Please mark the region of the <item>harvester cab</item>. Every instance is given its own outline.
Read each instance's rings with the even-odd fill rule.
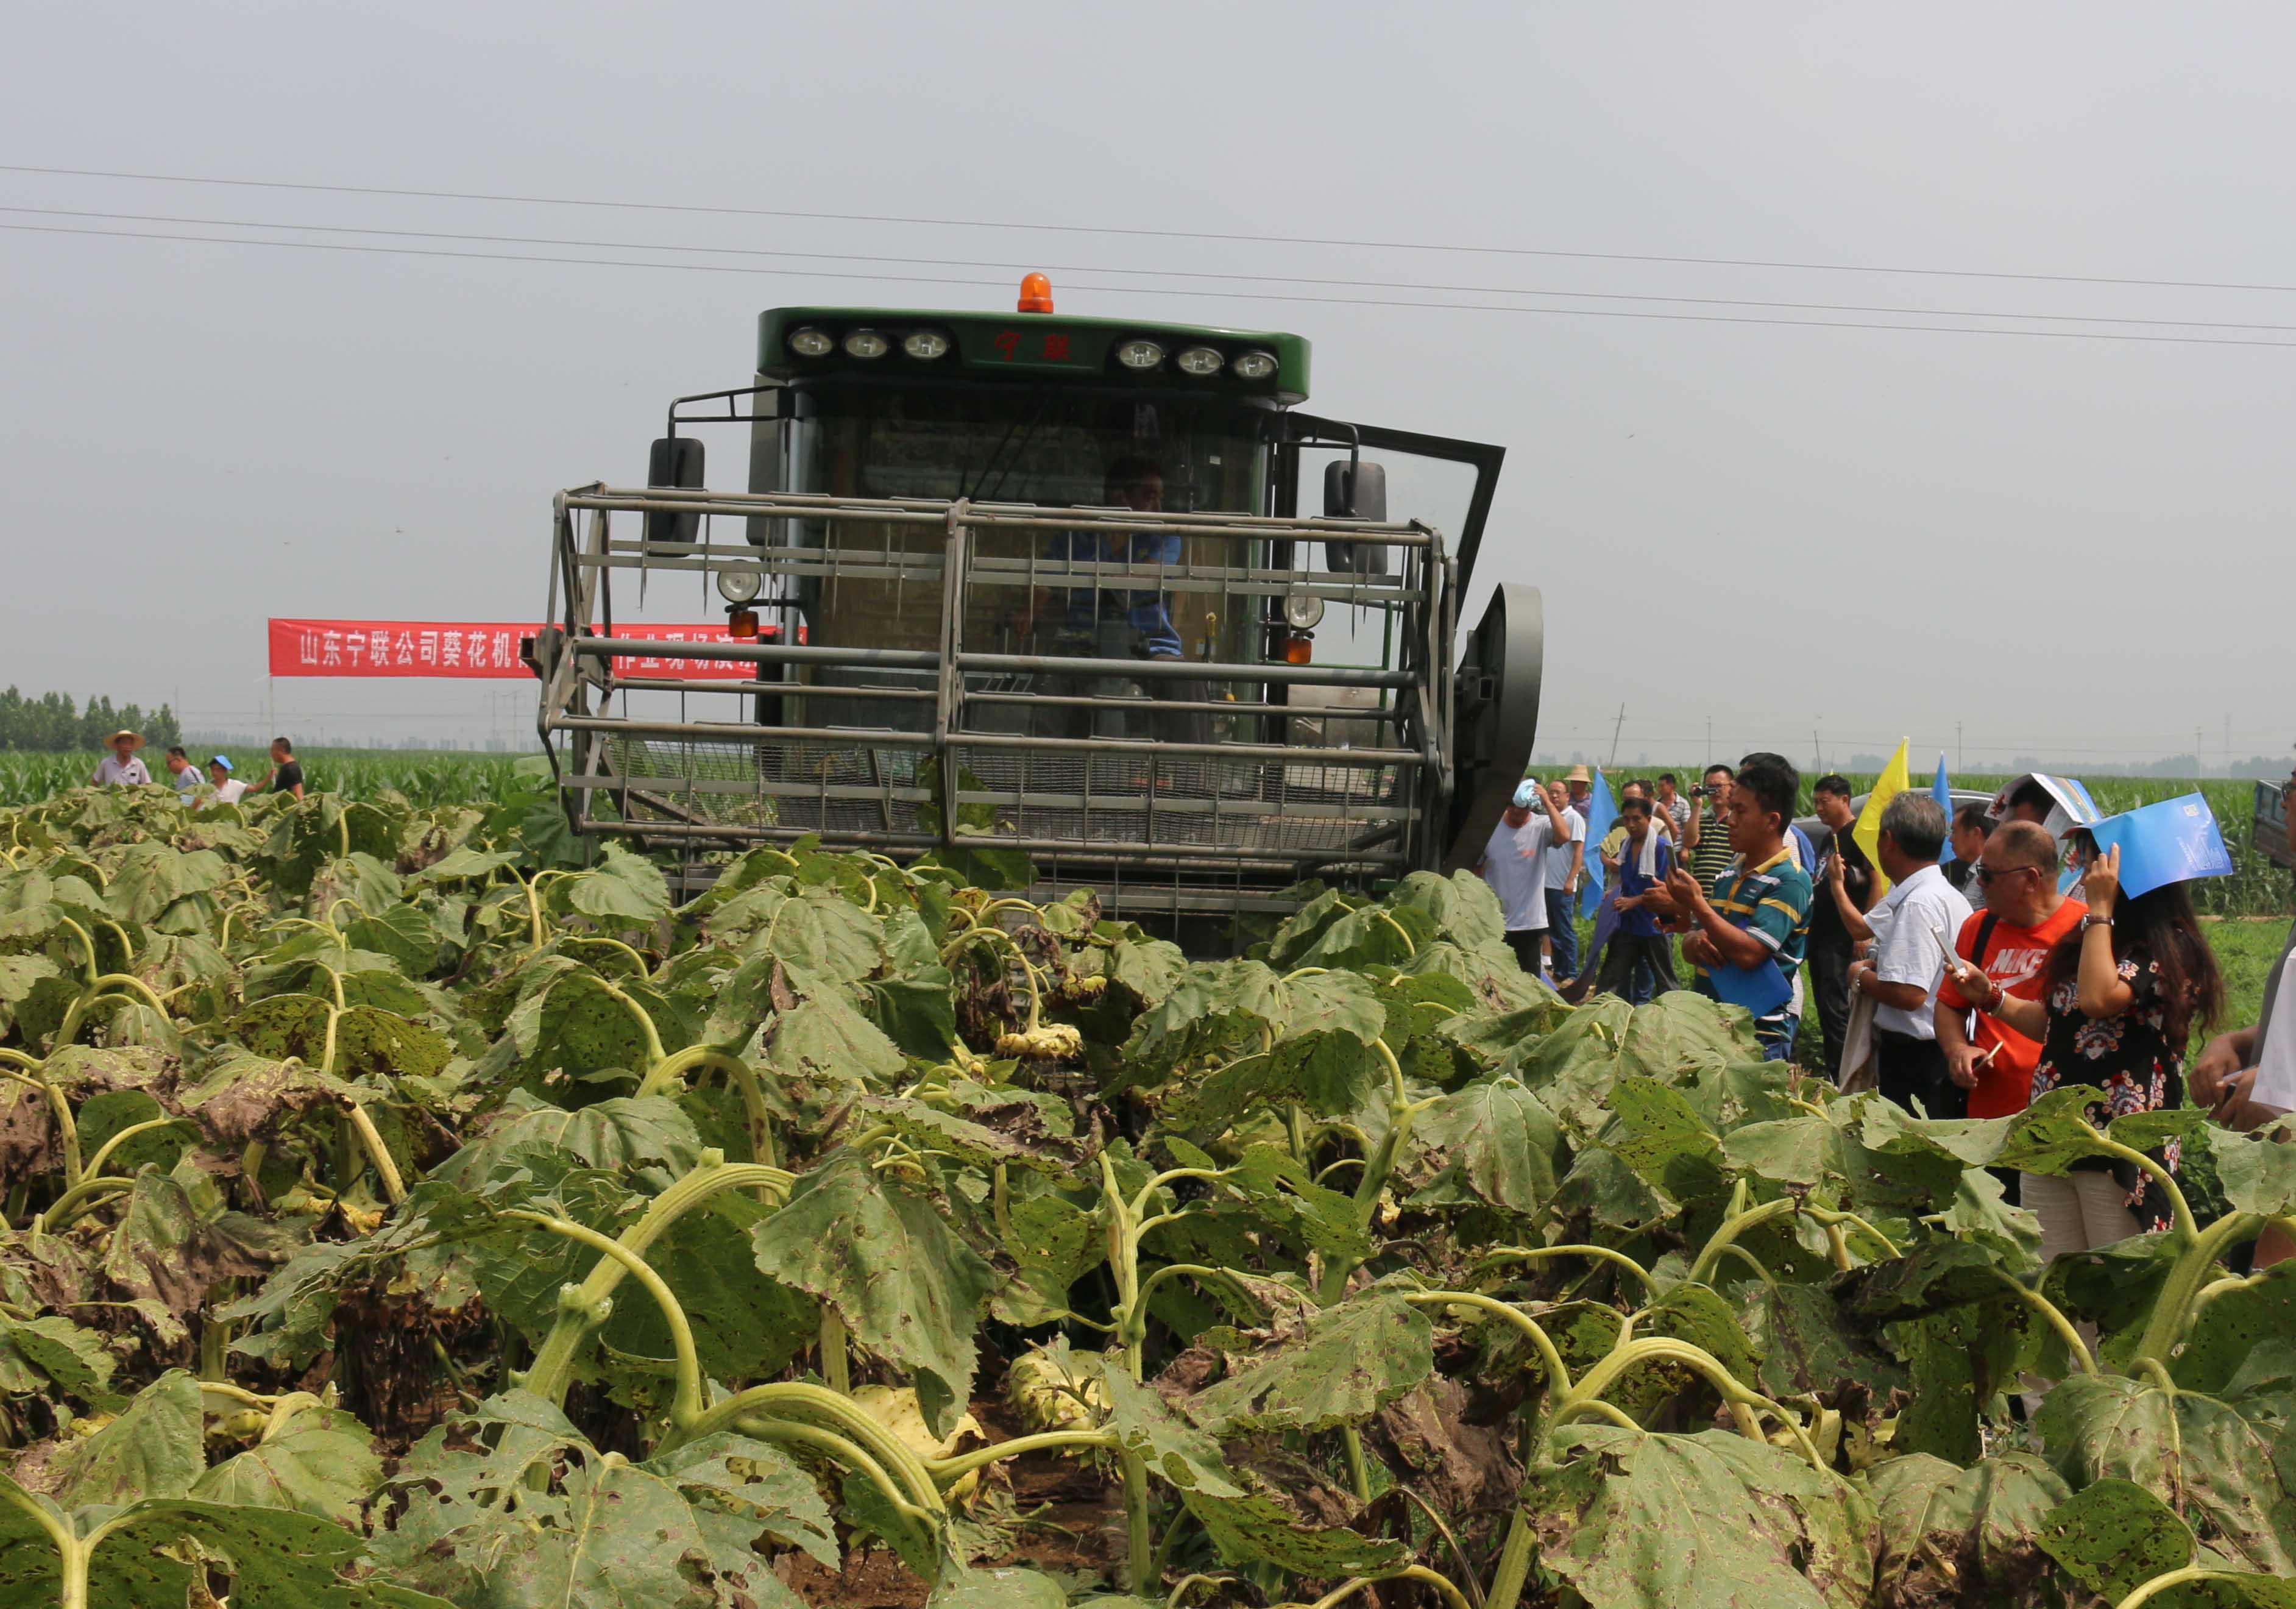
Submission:
[[[1472,632],[1459,626],[1504,449],[1307,415],[1309,343],[1292,334],[1058,316],[1042,275],[1029,275],[1016,315],[789,307],[763,314],[754,384],[676,400],[642,488],[586,485],[556,497],[548,620],[531,654],[543,685],[540,722],[577,832],[673,850],[689,889],[743,850],[808,838],[906,860],[930,852],[1032,866],[1038,897],[1088,886],[1127,915],[1221,916],[1288,909],[1308,881],[1362,885],[1473,864],[1527,761],[1537,722],[1543,628],[1536,589],[1502,584]],[[634,588],[693,590],[727,618],[732,642],[643,642],[614,635]],[[747,446],[747,490],[708,490],[704,427]]]

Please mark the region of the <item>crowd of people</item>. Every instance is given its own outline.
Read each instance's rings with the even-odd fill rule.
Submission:
[[[290,739],[280,735],[270,746],[271,766],[262,778],[250,782],[235,777],[233,759],[218,752],[202,768],[192,762],[184,746],[171,745],[165,750],[164,763],[169,784],[183,802],[234,804],[248,795],[266,792],[287,793],[300,800],[304,794],[304,777]],[[132,729],[120,729],[108,739],[108,752],[101,759],[89,780],[95,786],[143,786],[155,782],[139,751],[144,745],[144,736]]]
[[[1501,900],[1510,943],[1523,964],[1573,1000],[1598,989],[1638,1004],[1680,987],[1748,1009],[1764,1056],[1790,1059],[1807,1013],[1816,1012],[1823,1072],[1849,1090],[1871,1088],[1911,1113],[1933,1118],[2005,1118],[2062,1085],[2099,1088],[2091,1121],[2199,1102],[2226,1124],[2253,1129],[2296,1110],[2296,997],[2276,1050],[2271,1030],[2283,975],[2296,969],[2296,928],[2269,978],[2258,1023],[2214,1034],[2187,1068],[2186,1046],[2222,1024],[2226,984],[2183,881],[2125,893],[2119,851],[2068,820],[2040,778],[2024,777],[1991,802],[1948,809],[1927,792],[1898,792],[1881,807],[1870,855],[1857,836],[1861,814],[1849,781],[1829,775],[1811,784],[1815,831],[1796,824],[1801,777],[1784,756],[1760,751],[1710,769],[1685,796],[1670,773],[1622,785],[1614,826],[1591,849],[1585,844],[1593,778],[1582,766],[1551,785],[1527,777],[1487,844],[1480,869]],[[2046,1257],[2108,1244],[2166,1223],[2168,1208],[2136,1162],[2092,1159],[2064,1177],[2005,1172],[2004,1196],[2036,1213]],[[1605,885],[1591,944],[1580,954],[1575,894],[1591,857]],[[2296,1254],[2276,1231],[2257,1248],[2259,1265]],[[2180,1162],[2173,1141],[2148,1154],[2171,1175]]]

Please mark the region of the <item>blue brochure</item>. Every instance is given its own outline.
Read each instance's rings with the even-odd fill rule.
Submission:
[[[1774,957],[1753,968],[1742,968],[1723,965],[1710,968],[1708,975],[1718,998],[1724,1003],[1743,1006],[1758,1020],[1775,1011],[1792,998],[1792,988]]]
[[[2118,845],[2120,853],[2120,879],[2121,892],[2132,898],[2174,882],[2232,874],[2234,864],[2204,795],[2195,792],[2148,805],[2092,823],[2088,828],[2101,850]]]

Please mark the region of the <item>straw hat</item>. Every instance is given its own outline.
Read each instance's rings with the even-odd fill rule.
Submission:
[[[1591,776],[1587,768],[1583,764],[1573,767],[1564,778],[1566,783],[1591,784]]]
[[[127,729],[122,729],[114,733],[106,741],[106,747],[115,747],[122,737],[131,740],[131,748],[139,749],[144,744],[145,740],[142,735]]]

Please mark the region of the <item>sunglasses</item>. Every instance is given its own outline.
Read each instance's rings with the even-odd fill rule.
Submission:
[[[2039,875],[2040,867],[2031,866],[2021,866],[1995,868],[1980,865],[1974,868],[1976,877],[1980,883],[1988,886],[1997,880],[2021,872],[2029,872]]]

